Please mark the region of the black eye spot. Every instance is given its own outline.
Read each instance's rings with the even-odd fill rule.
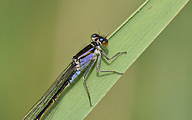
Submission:
[[[97,34],[92,34],[91,37],[92,41],[95,41],[99,39],[99,35]]]
[[[92,37],[96,37],[98,35],[94,34],[93,33]]]
[[[99,41],[101,42],[102,46],[107,46],[108,44],[108,40],[105,38],[100,38]]]
[[[91,38],[92,37],[99,37],[99,35],[97,34],[92,34]]]

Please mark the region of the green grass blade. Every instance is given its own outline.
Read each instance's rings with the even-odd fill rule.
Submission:
[[[152,42],[170,22],[178,13],[189,0],[151,0],[147,1],[116,30],[113,34],[109,36],[109,46],[104,50],[108,54],[109,58],[118,52],[122,52],[126,50],[127,54],[120,55],[116,58],[114,60],[108,61],[103,58],[101,64],[100,70],[115,70],[121,72],[125,72],[130,66],[142,53]],[[94,107],[105,95],[109,90],[117,81],[122,75],[115,74],[97,73],[95,67],[91,70],[86,79],[91,97],[92,101],[93,107],[89,107],[89,102],[82,78],[82,74],[77,78],[77,82],[70,85],[58,99],[57,101],[44,116],[43,119],[53,119],[57,120],[66,119],[83,119]]]

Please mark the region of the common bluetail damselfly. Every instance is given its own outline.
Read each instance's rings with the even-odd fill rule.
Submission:
[[[92,106],[91,99],[88,89],[85,79],[86,76],[89,71],[97,60],[97,63],[96,68],[97,72],[110,72],[119,74],[123,74],[115,71],[103,71],[99,70],[99,65],[101,57],[101,54],[103,54],[106,59],[109,60],[113,59],[115,57],[119,54],[123,53],[127,53],[125,52],[119,52],[110,58],[106,55],[106,53],[102,50],[100,46],[107,46],[108,44],[108,40],[104,37],[101,36],[97,34],[94,34],[91,36],[92,42],[84,48],[74,56],[73,55],[72,61],[67,67],[57,78],[51,86],[47,91],[41,98],[34,106],[24,117],[22,120],[27,120],[31,119],[40,120],[47,111],[53,104],[57,99],[66,87],[75,80],[75,79],[81,72],[83,70],[87,67],[88,67],[85,72],[83,76],[83,79],[84,83],[88,96],[90,104],[90,106]]]

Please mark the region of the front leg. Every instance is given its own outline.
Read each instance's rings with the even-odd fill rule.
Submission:
[[[112,59],[118,55],[124,53],[128,53],[126,52],[119,52],[115,54],[115,55],[110,58],[108,57],[104,51],[100,48],[99,47],[99,51],[104,55],[107,60],[111,60]]]
[[[100,51],[98,55],[97,67],[96,68],[97,72],[110,72],[120,74],[122,75],[123,73],[118,72],[114,71],[100,71],[99,68],[101,56],[101,55]],[[106,54],[104,53],[106,56],[105,55],[106,59],[110,60],[116,56],[121,53],[125,53],[124,52],[120,52],[118,53],[111,58],[108,58]],[[103,50],[103,52],[104,52],[104,51]]]

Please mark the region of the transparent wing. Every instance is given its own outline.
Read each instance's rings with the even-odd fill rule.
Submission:
[[[73,64],[73,62],[71,62],[67,67],[56,79],[50,87],[37,103],[32,107],[28,113],[24,116],[22,120],[34,120],[37,115],[41,112],[51,99],[61,87],[64,83],[71,75],[71,74],[75,68]]]

